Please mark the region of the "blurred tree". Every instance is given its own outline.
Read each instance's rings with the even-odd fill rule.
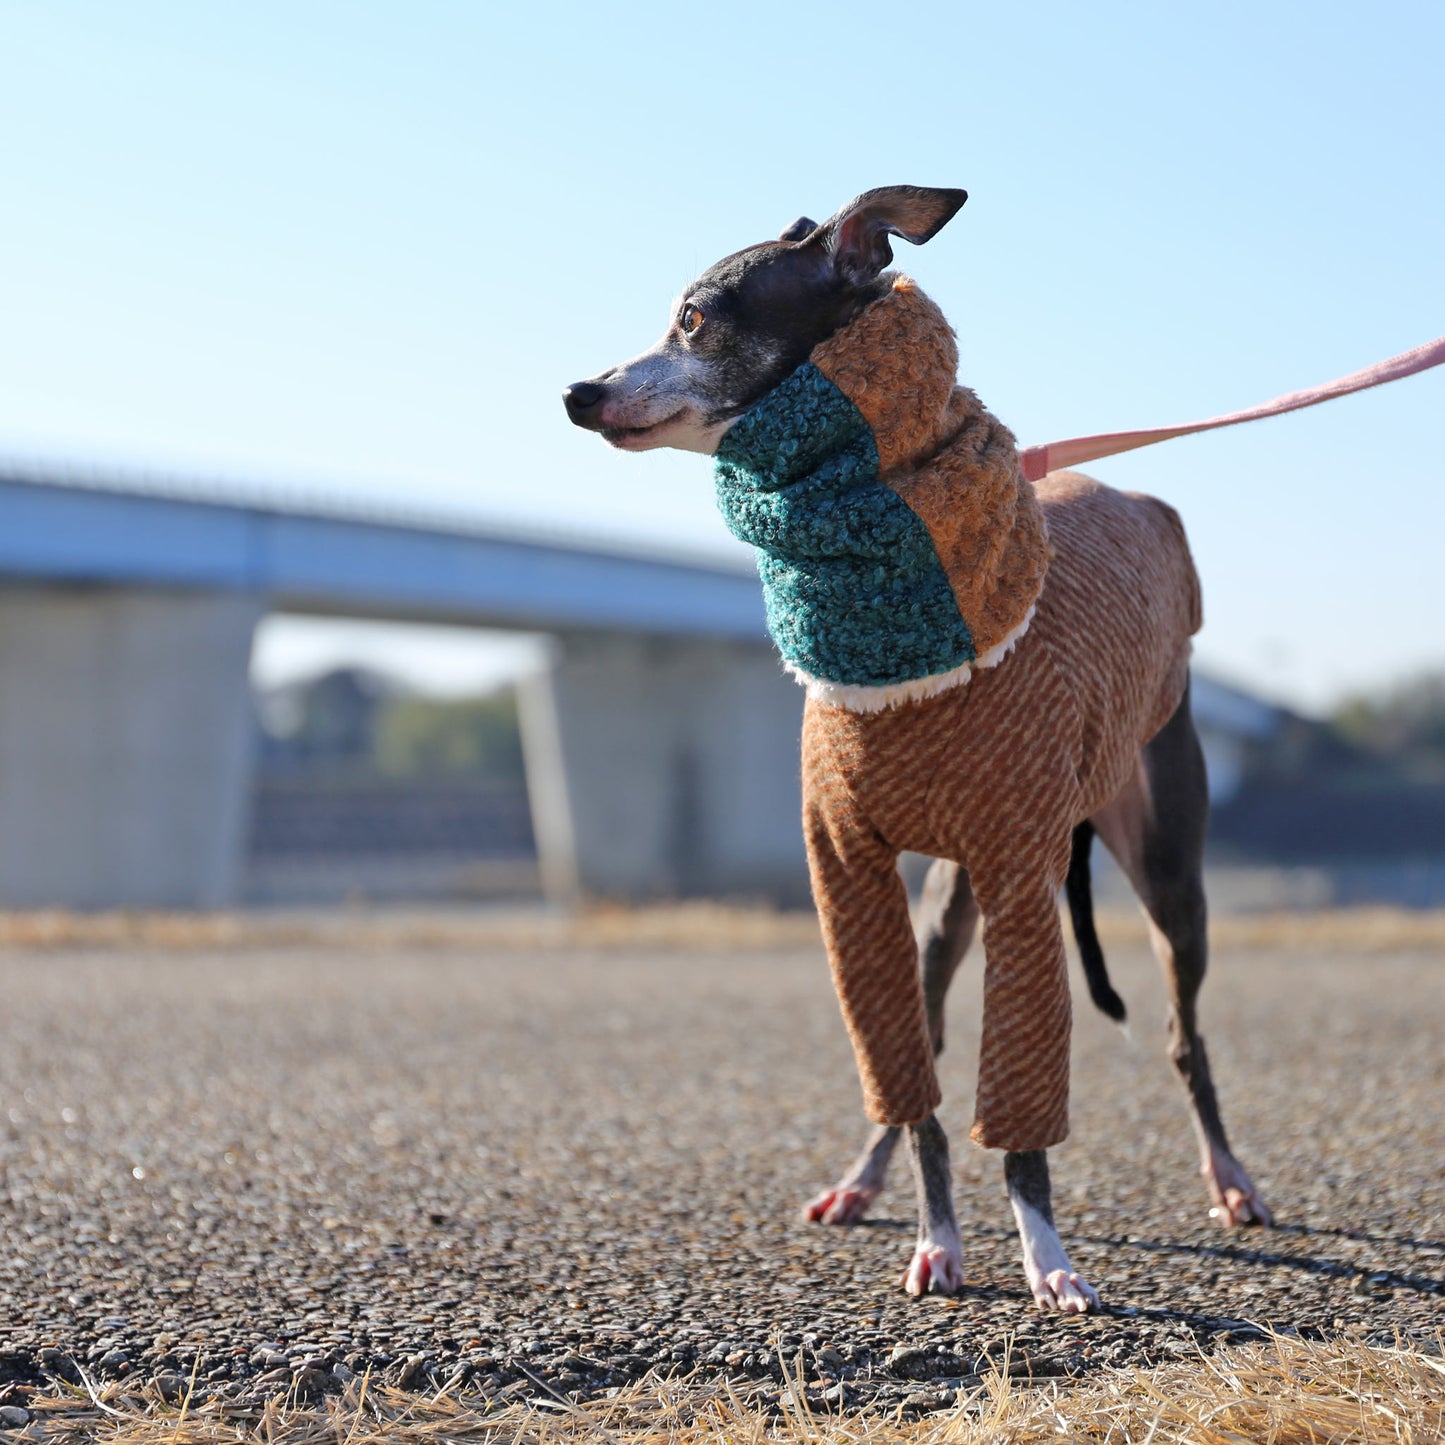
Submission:
[[[515,692],[508,688],[480,697],[451,700],[439,700],[416,696],[392,697],[381,708],[376,723],[373,758],[379,773],[396,778],[463,774],[509,780],[520,779],[524,771]]]
[[[369,766],[374,750],[377,720],[390,699],[397,694],[397,684],[382,675],[363,668],[345,667],[275,689],[257,700],[264,759],[272,766],[346,771]]]
[[[1349,743],[1413,772],[1438,773],[1445,769],[1445,670],[1411,678],[1380,696],[1357,695],[1346,700],[1331,718],[1335,731]]]

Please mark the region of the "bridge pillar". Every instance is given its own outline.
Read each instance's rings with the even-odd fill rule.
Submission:
[[[521,712],[536,836],[546,892],[560,902],[591,897],[631,899],[735,895],[798,903],[809,893],[800,824],[799,744],[803,695],[767,645],[578,632],[558,637],[551,669],[527,681],[521,689]]]
[[[244,853],[253,741],[248,669],[252,634],[262,609],[258,599],[232,594],[80,587],[0,591],[0,906],[207,907],[234,902]]]

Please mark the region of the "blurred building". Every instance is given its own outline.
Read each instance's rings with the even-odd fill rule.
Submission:
[[[347,666],[258,695],[259,745],[241,890],[243,901],[265,904],[336,902],[359,898],[375,901],[535,897],[541,886],[513,688],[478,699],[439,701],[409,695],[399,684],[374,672]]]
[[[1216,808],[1236,796],[1260,758],[1267,756],[1285,732],[1289,714],[1249,693],[1195,670],[1191,685],[1192,710],[1206,761],[1211,801]]]

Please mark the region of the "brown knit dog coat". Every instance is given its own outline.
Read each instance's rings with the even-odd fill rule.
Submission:
[[[868,1117],[890,1125],[920,1121],[940,1103],[907,898],[896,864],[902,850],[955,860],[966,868],[983,915],[986,962],[980,1070],[972,1138],[981,1145],[1012,1150],[1044,1149],[1067,1137],[1070,1005],[1058,904],[1075,826],[1111,799],[1133,775],[1140,747],[1173,715],[1186,685],[1190,638],[1200,625],[1198,580],[1174,510],[1153,498],[1111,490],[1075,473],[1053,474],[1034,489],[1020,473],[1014,438],[956,379],[954,335],[935,305],[902,277],[889,293],[812,353],[811,363],[849,398],[873,430],[881,480],[924,524],[977,650],[973,664],[891,688],[841,687],[810,676],[803,737],[804,822],[811,875],[835,985],[856,1054]]]

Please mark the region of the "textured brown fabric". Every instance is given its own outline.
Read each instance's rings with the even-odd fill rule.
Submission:
[[[864,309],[848,326],[814,348],[809,360],[851,399],[876,434],[881,474],[919,462],[935,451],[944,432],[941,423],[955,387],[958,359],[955,335],[939,308],[907,277],[898,275],[887,294]]]
[[[1038,491],[1054,552],[1031,627],[1010,657],[948,693],[880,713],[856,714],[809,699],[804,724],[804,816],[809,859],[833,975],[858,1062],[866,1110],[879,1123],[909,1123],[927,1116],[940,1099],[925,1022],[917,955],[895,859],[903,849],[957,860],[967,868],[983,914],[986,961],[980,1072],[972,1137],[983,1146],[1020,1150],[1050,1147],[1067,1136],[1070,1009],[1057,896],[1068,866],[1072,828],[1117,792],[1132,773],[1139,747],[1172,715],[1185,686],[1191,634],[1200,623],[1197,581],[1177,516],[1153,498],[1116,492],[1067,472],[1044,480]]]
[[[983,407],[974,392],[955,384],[958,356],[954,334],[937,305],[902,275],[883,298],[869,306],[842,331],[814,349],[810,361],[851,399],[874,431],[882,478],[920,518],[928,531],[980,658],[1002,644],[1023,625],[1038,596],[1048,559],[1047,539],[1033,487],[1021,476],[1014,435]]]

